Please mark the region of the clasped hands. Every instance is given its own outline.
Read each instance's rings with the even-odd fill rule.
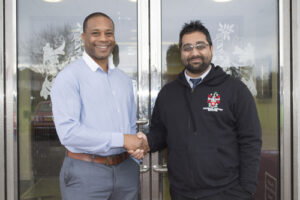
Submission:
[[[146,135],[144,133],[140,132],[139,131],[136,135],[134,134],[124,134],[124,147],[128,152],[130,154],[136,158],[137,159],[141,159],[150,151]]]

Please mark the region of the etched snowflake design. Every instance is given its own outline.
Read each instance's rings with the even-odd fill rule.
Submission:
[[[238,62],[241,64],[239,65],[248,66],[254,65],[255,56],[254,52],[255,52],[253,44],[247,43],[247,45],[243,48],[236,46],[234,50],[233,55],[237,55],[238,57]]]
[[[224,40],[230,40],[230,34],[234,32],[234,24],[223,24],[219,23],[219,27],[218,31],[221,32],[223,39]]]

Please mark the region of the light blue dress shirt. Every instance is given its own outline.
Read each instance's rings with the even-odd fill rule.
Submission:
[[[136,134],[136,107],[134,98],[132,81],[124,72],[114,66],[110,58],[108,73],[104,72],[100,66],[84,51],[83,57],[65,67],[57,76],[51,90],[52,109],[56,128],[60,141],[69,151],[76,153],[86,153],[104,156],[122,153],[126,150],[123,147],[124,139],[123,134]]]

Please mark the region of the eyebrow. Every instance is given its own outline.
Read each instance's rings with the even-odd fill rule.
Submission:
[[[100,32],[100,29],[96,28],[94,29],[92,29],[91,32],[97,31]],[[108,29],[104,30],[105,32],[110,31],[114,32],[113,31],[115,30],[111,29]]]
[[[202,41],[198,41],[194,44],[208,44],[206,42]],[[184,43],[186,44],[182,44],[185,45],[191,45],[191,43]]]
[[[196,44],[208,44],[206,42],[202,41],[197,41]]]

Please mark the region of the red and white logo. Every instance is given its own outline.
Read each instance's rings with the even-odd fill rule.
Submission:
[[[221,96],[217,93],[219,92],[213,92],[208,95],[207,104],[208,102],[208,107],[205,107],[202,109],[214,112],[223,111],[223,109],[219,108],[218,109],[218,105],[219,105],[221,100]]]

